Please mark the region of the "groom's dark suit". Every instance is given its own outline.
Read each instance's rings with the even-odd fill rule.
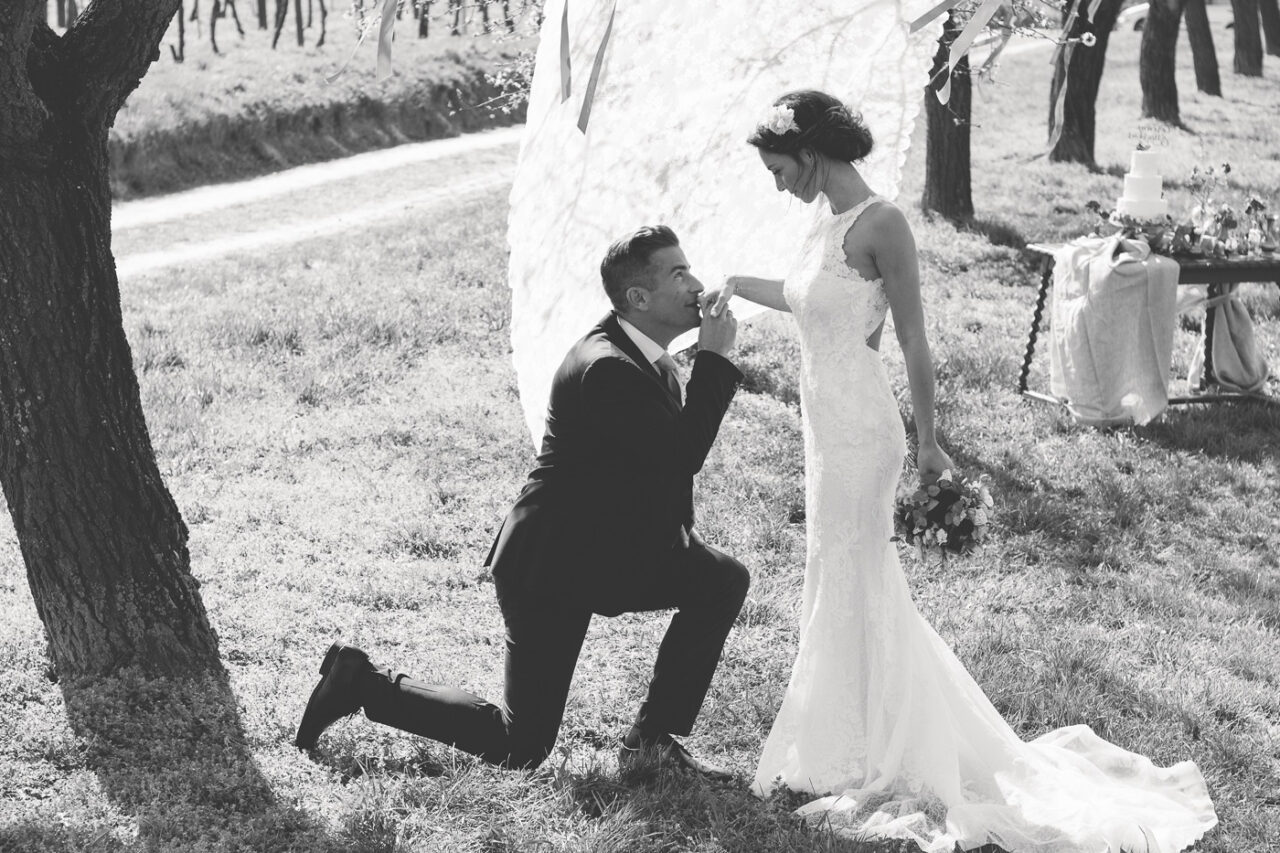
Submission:
[[[611,313],[571,348],[554,378],[541,451],[529,479],[498,533],[486,563],[491,566],[507,631],[504,705],[500,708],[455,688],[426,684],[387,669],[370,675],[360,689],[367,717],[454,745],[492,762],[532,768],[549,754],[558,732],[574,668],[592,614],[678,608],[658,653],[652,682],[635,724],[649,734],[688,734],[698,713],[729,630],[745,597],[749,576],[740,564],[687,534],[693,525],[692,478],[702,467],[742,374],[726,358],[706,350],[696,355],[682,404]]]

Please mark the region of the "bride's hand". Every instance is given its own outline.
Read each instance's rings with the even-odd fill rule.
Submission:
[[[735,277],[729,275],[721,287],[706,291],[703,296],[704,302],[704,310],[711,316],[718,316],[728,303],[736,291],[736,282]]]
[[[917,455],[917,468],[921,484],[931,483],[937,480],[943,472],[950,470],[954,472],[954,465],[951,459],[936,443],[920,444]]]

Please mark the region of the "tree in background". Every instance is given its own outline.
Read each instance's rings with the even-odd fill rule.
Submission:
[[[1231,0],[1234,22],[1234,72],[1243,76],[1262,77],[1263,53],[1259,23],[1258,0]]]
[[[926,172],[921,204],[922,209],[936,212],[953,221],[963,221],[972,218],[974,211],[971,188],[970,134],[972,97],[969,59],[967,55],[961,58],[951,76],[950,98],[947,103],[941,103],[937,94],[945,82],[950,47],[960,32],[963,22],[958,21],[954,12],[949,12],[932,66],[930,80],[924,91],[926,122]]]
[[[1083,16],[1083,7],[1088,3],[1078,0],[1077,14],[1072,17],[1070,5],[1064,11],[1064,25],[1070,24],[1063,36],[1072,41],[1056,57],[1050,92],[1048,129],[1051,138],[1056,137],[1049,154],[1050,162],[1076,162],[1095,168],[1096,101],[1104,69],[1107,45],[1120,10],[1121,0],[1102,0],[1091,23]],[[1057,112],[1060,96],[1062,100],[1061,119]]]
[[[0,478],[57,675],[64,678],[112,674],[129,665],[154,674],[193,675],[221,672],[217,642],[190,569],[186,526],[158,470],[141,404],[130,348],[124,333],[115,264],[111,249],[107,138],[116,114],[159,53],[159,43],[178,8],[179,0],[94,0],[60,37],[47,25],[45,0],[8,0],[0,5],[0,92],[0,253]]]
[[[1205,0],[1184,0],[1184,17],[1193,58],[1193,62],[1198,91],[1213,96],[1222,96],[1218,62],[1206,10]]]
[[[1266,51],[1268,55],[1280,56],[1280,2],[1276,0],[1258,0],[1258,4],[1263,32],[1265,37]]]
[[[1176,79],[1176,44],[1185,0],[1151,0],[1142,34],[1139,65],[1139,77],[1142,94],[1142,115],[1177,126],[1181,125]]]

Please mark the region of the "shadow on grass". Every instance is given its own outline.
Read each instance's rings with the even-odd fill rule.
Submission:
[[[1028,241],[1017,227],[995,219],[979,218],[974,218],[963,223],[963,230],[984,236],[993,245],[1009,247],[1020,250],[1025,249]]]
[[[790,813],[812,797],[782,790],[765,800],[755,797],[743,784],[717,785],[690,774],[673,772],[642,760],[617,773],[597,769],[560,776],[556,783],[583,813],[606,829],[605,834],[615,837],[621,830],[627,836],[614,838],[618,850],[652,853],[672,849],[672,843],[710,842],[736,853],[780,853],[822,851],[826,853],[893,853],[916,849],[913,844],[894,841],[867,842],[839,836],[822,826],[812,826]]]
[[[1168,410],[1160,420],[1138,430],[1146,439],[1170,449],[1201,453],[1208,456],[1253,464],[1257,464],[1280,457],[1280,405],[1249,401],[1235,403],[1209,404]]]
[[[225,674],[186,680],[150,678],[129,670],[114,678],[62,685],[70,725],[82,746],[83,763],[96,774],[113,811],[133,817],[137,836],[121,828],[105,828],[101,808],[86,803],[87,826],[69,826],[66,820],[29,820],[0,829],[0,849],[37,853],[46,851],[143,849],[151,851],[306,851],[321,853],[369,853],[391,849],[386,840],[366,837],[336,838],[300,810],[278,801],[255,761],[237,711],[237,701]]]

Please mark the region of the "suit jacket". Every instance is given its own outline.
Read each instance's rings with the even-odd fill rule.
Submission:
[[[610,313],[570,349],[553,380],[544,435],[536,466],[498,533],[486,563],[496,577],[529,593],[565,597],[608,616],[627,610],[631,592],[643,588],[645,567],[662,558],[679,536],[679,529],[693,526],[692,482],[705,460],[742,374],[724,357],[704,350],[696,355],[683,406]]]

